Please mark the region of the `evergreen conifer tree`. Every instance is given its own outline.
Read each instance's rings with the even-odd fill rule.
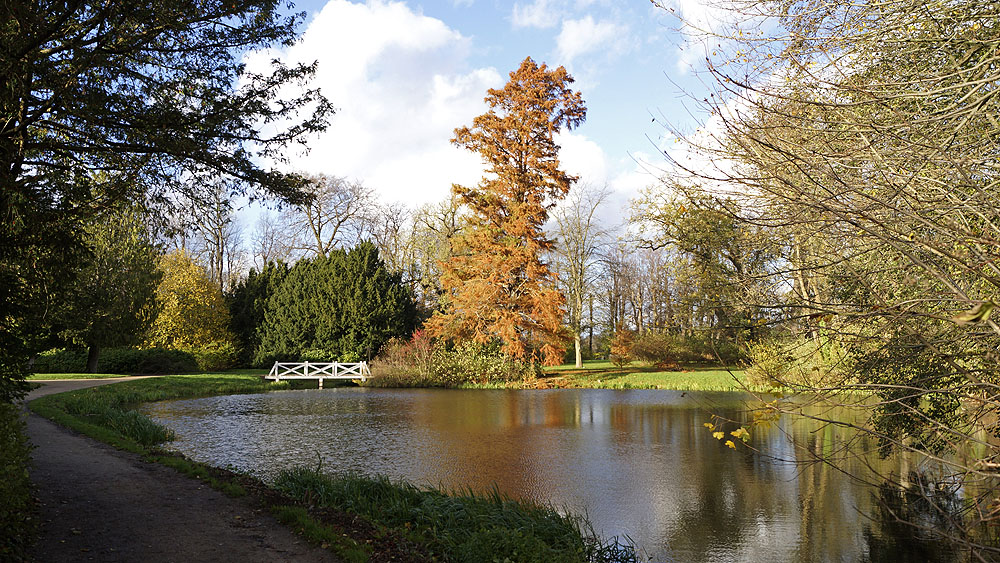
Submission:
[[[268,299],[275,294],[289,272],[288,264],[280,262],[269,262],[258,272],[252,268],[247,277],[239,282],[227,296],[230,313],[230,329],[236,339],[239,349],[239,362],[244,365],[249,365],[259,344],[259,331],[264,320],[264,313]]]
[[[259,333],[260,342],[254,356],[255,363],[262,364],[277,360],[305,360],[350,361],[374,358],[388,340],[394,337],[406,337],[414,330],[417,319],[417,311],[412,291],[402,283],[400,274],[389,273],[374,244],[364,242],[350,250],[338,249],[327,256],[301,261],[295,265],[273,295],[268,299]]]

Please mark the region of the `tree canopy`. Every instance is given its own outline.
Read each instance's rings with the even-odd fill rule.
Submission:
[[[566,345],[561,328],[563,297],[554,285],[554,277],[541,256],[553,247],[543,230],[550,209],[567,194],[576,178],[561,170],[554,135],[564,128],[573,129],[584,121],[587,112],[579,92],[571,90],[573,79],[564,68],[550,69],[544,64],[539,66],[529,57],[524,60],[503,88],[489,90],[485,99],[490,111],[473,119],[473,126],[456,129],[453,143],[479,154],[487,164],[487,175],[477,187],[452,186],[454,194],[471,211],[465,231],[455,239],[453,256],[443,265],[442,286],[447,293],[445,308],[434,315],[428,325],[436,336],[488,343],[501,340],[504,352],[518,359],[552,363],[560,362]]]
[[[89,256],[67,295],[68,307],[62,312],[63,334],[75,343],[86,345],[90,350],[87,365],[88,371],[96,370],[100,348],[137,344],[148,329],[155,316],[154,294],[161,276],[157,266],[158,254],[147,227],[145,215],[134,209],[125,208],[103,213],[86,226],[86,241],[89,251]]]
[[[787,288],[781,328],[797,365],[816,366],[812,374],[779,382],[820,393],[847,389],[867,391],[875,400],[862,403],[867,426],[886,452],[897,449],[935,456],[972,447],[975,453],[953,463],[952,478],[969,492],[982,483],[983,496],[968,498],[967,510],[992,516],[969,518],[934,505],[942,516],[970,524],[959,538],[977,558],[996,557],[996,542],[974,526],[995,520],[995,480],[989,469],[1000,455],[996,444],[1000,351],[1000,325],[989,315],[998,302],[1000,239],[998,144],[1000,8],[996,2],[903,0],[850,2],[753,1],[729,4],[735,24],[717,36],[709,70],[716,91],[704,100],[718,126],[713,135],[690,136],[688,148],[715,162],[712,170],[675,169],[709,188],[720,189],[758,212],[743,224],[765,227],[778,237],[781,268],[775,270],[774,283]],[[777,400],[768,407],[802,413],[797,406]],[[829,370],[833,378],[816,377]]]
[[[28,356],[36,346],[33,334],[43,322],[50,290],[69,281],[74,258],[83,254],[79,234],[84,220],[113,202],[163,203],[171,190],[198,197],[198,186],[185,183],[191,175],[208,169],[240,180],[238,190],[301,201],[300,178],[267,168],[260,163],[281,159],[285,148],[324,127],[332,106],[316,91],[303,88],[315,70],[313,65],[286,66],[273,60],[268,68],[248,67],[241,58],[250,50],[293,43],[300,16],[283,15],[284,4],[275,0],[161,0],[139,3],[122,0],[65,2],[10,0],[0,8],[3,30],[0,48],[0,112],[0,261],[0,309],[6,312],[0,324],[0,385],[6,386],[23,377]]]
[[[252,268],[245,278],[239,282],[227,296],[231,319],[231,329],[237,340],[240,361],[249,365],[252,360],[254,351],[259,347],[259,332],[263,323],[268,300],[274,295],[289,272],[289,268],[284,262],[268,262],[259,272]]]

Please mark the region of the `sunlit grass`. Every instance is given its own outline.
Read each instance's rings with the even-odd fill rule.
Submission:
[[[636,389],[665,389],[687,391],[742,391],[747,390],[763,392],[770,389],[758,386],[747,386],[744,371],[739,369],[729,370],[717,366],[711,367],[692,367],[685,369],[667,370],[645,363],[633,362],[620,368],[605,360],[584,361],[583,368],[577,368],[572,364],[544,368],[547,377],[542,381],[549,386],[575,388]]]
[[[37,373],[30,375],[27,379],[39,381],[52,380],[87,379],[99,379],[118,378],[129,377],[124,374],[105,374],[83,373]]]
[[[741,391],[746,389],[745,384],[744,371],[733,371],[704,369],[705,370],[648,372],[646,373],[630,373],[616,377],[612,375],[603,379],[593,379],[588,382],[589,386],[597,388],[612,388],[619,389],[638,388],[684,390],[699,391]],[[767,389],[754,389],[762,392]]]
[[[564,371],[583,370],[604,370],[615,369],[615,366],[608,360],[585,360],[583,363],[583,368],[576,368],[574,363],[565,364],[558,366],[549,366],[544,368],[545,373],[555,373]]]

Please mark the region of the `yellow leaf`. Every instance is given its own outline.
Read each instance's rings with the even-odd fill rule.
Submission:
[[[721,432],[713,432],[713,437],[714,437],[719,440],[721,440],[725,435],[725,433],[720,431]]]
[[[732,449],[736,449],[736,447],[733,441],[729,440],[728,439],[725,443],[726,446]]]
[[[996,305],[991,301],[987,301],[977,305],[972,309],[951,318],[952,321],[960,325],[970,324],[987,321]]]
[[[747,442],[749,438],[749,432],[743,427],[729,433],[734,437],[740,439],[744,442]]]
[[[714,430],[714,424],[706,422],[706,423],[703,424],[703,426],[711,430]]]

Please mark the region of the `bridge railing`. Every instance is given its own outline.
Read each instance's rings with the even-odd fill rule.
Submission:
[[[322,388],[324,379],[359,379],[364,383],[371,375],[367,362],[354,362],[350,363],[338,362],[275,362],[265,379],[277,381],[295,379],[315,379],[319,381],[319,388]]]

